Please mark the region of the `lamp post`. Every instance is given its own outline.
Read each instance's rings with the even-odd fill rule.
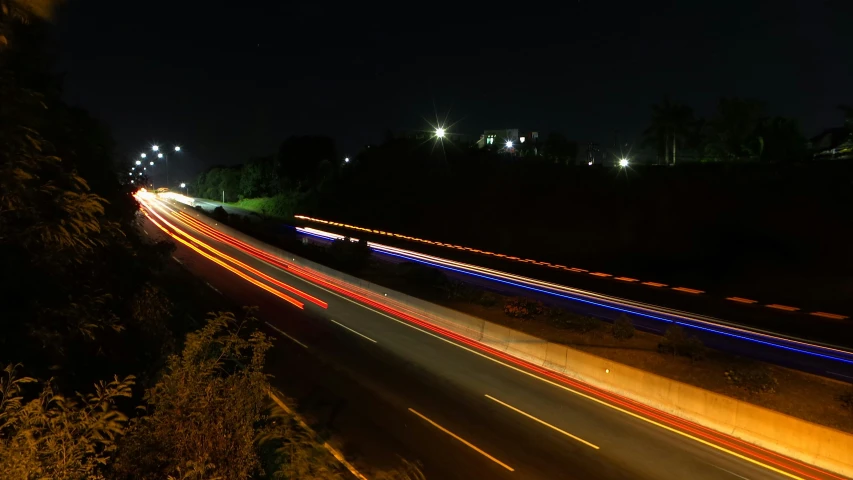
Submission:
[[[185,189],[185,195],[188,196],[188,189],[186,183],[182,182],[180,185],[181,188]]]

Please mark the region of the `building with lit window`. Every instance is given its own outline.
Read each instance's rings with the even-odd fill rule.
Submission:
[[[496,146],[501,149],[509,142],[513,145],[518,145],[527,143],[538,144],[539,136],[538,132],[533,132],[521,131],[517,129],[485,130],[477,142],[478,148],[484,148]]]

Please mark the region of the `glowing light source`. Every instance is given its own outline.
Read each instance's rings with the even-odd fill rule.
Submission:
[[[513,148],[513,142],[511,140],[507,140],[505,144],[506,148],[509,149]]]
[[[159,151],[159,146],[157,145],[153,145],[152,148],[152,150],[156,152],[157,151]]]
[[[519,140],[523,145],[524,141],[525,143],[526,137],[522,136],[518,138],[520,139]]]
[[[162,153],[158,153],[158,158],[163,158],[163,154]]]
[[[446,132],[444,128],[440,127],[436,129],[435,133],[437,138],[442,138],[444,137]]]
[[[181,147],[179,146],[175,146],[174,149],[174,151],[178,152],[181,151]]]
[[[151,161],[150,164],[150,166],[153,166],[154,165],[154,161]]]
[[[345,163],[349,163],[350,161],[349,157],[345,157],[344,160]]]
[[[623,168],[627,167],[629,165],[629,161],[627,158],[623,158],[619,160],[619,166]]]
[[[142,162],[139,160],[138,160],[134,163],[138,166],[139,164],[140,166]]]
[[[181,183],[180,186],[181,188],[185,188],[186,186],[186,184],[185,183]]]
[[[147,156],[147,154],[146,153],[142,153],[141,156],[141,158],[146,158]]]
[[[591,160],[589,163],[588,161],[588,165],[591,165],[589,166],[593,165],[593,163]]]
[[[129,175],[132,176],[133,172],[129,172]]]

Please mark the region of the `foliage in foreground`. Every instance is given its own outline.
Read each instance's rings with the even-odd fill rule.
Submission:
[[[50,381],[46,383],[36,398],[24,400],[25,385],[38,382],[34,378],[16,376],[16,367],[11,365],[5,368],[5,378],[0,379],[0,471],[6,479],[32,479],[39,478],[62,479],[103,479],[103,467],[116,449],[116,439],[124,430],[127,417],[118,410],[115,402],[122,397],[130,397],[133,377],[95,384],[95,393],[85,395],[79,394],[77,399],[67,398],[56,392]]]
[[[528,319],[541,314],[545,311],[545,307],[541,302],[520,297],[515,297],[507,300],[504,306],[504,312],[508,317]]]

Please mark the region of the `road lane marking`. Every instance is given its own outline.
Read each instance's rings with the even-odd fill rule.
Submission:
[[[751,480],[746,477],[740,475],[718,466],[710,463],[707,464],[722,471],[744,480]]]
[[[577,441],[597,450],[601,448],[600,447],[561,429],[555,426],[506,403],[491,396],[486,393],[485,397],[506,407],[522,415],[531,419],[556,431]]]
[[[306,424],[299,414],[298,414],[290,408],[270,390],[268,390],[268,394],[280,408],[293,417],[301,427],[311,434],[312,437],[318,437],[317,433]],[[358,471],[355,467],[346,460],[342,453],[332,446],[327,442],[324,442],[323,447],[328,451],[350,471],[350,473],[360,480],[369,480],[365,476]]]
[[[792,312],[800,310],[799,308],[795,307],[778,304],[769,304],[764,306],[766,306],[766,307],[780,310]]]
[[[839,320],[844,320],[850,318],[847,316],[841,315],[823,312],[811,312],[810,315],[822,317]]]
[[[669,285],[656,282],[652,282],[646,281],[648,282],[642,282],[643,286],[644,285],[655,287],[666,287]]]
[[[758,302],[755,300],[745,298],[741,297],[727,297],[726,299],[728,300],[746,304],[754,304]]]
[[[437,423],[422,414],[411,408],[408,408],[408,410],[440,430],[484,456],[508,470],[514,472],[513,468],[498,460],[481,449],[469,442],[443,427]]]
[[[403,320],[394,317],[305,279],[275,265],[270,263],[270,265],[292,277],[300,279],[320,289],[365,309],[392,320],[400,324],[428,335],[510,369],[551,385],[632,417],[702,444],[735,457],[779,474],[788,478],[799,480],[806,480],[802,477],[798,476],[736,452],[724,447],[702,439],[690,434],[607,402],[569,387],[565,385],[545,378],[526,370],[509,364],[473,349],[459,344],[449,339],[430,332]]]
[[[209,287],[217,293],[221,295],[222,295],[221,291],[218,290],[218,289],[208,282],[205,282],[208,287]]]
[[[174,256],[172,256],[172,259],[178,263],[179,264],[183,265],[183,262]]]
[[[265,322],[268,326],[272,328],[292,341],[307,349],[309,347],[298,340],[293,337],[289,335],[285,332],[272,324],[268,322]]]
[[[378,343],[377,341],[355,330],[332,319],[330,319],[330,321],[344,328],[349,331],[366,339],[374,343]]]
[[[705,293],[704,291],[685,287],[675,287],[671,289],[673,290],[680,291],[682,292],[694,294],[700,294]]]

